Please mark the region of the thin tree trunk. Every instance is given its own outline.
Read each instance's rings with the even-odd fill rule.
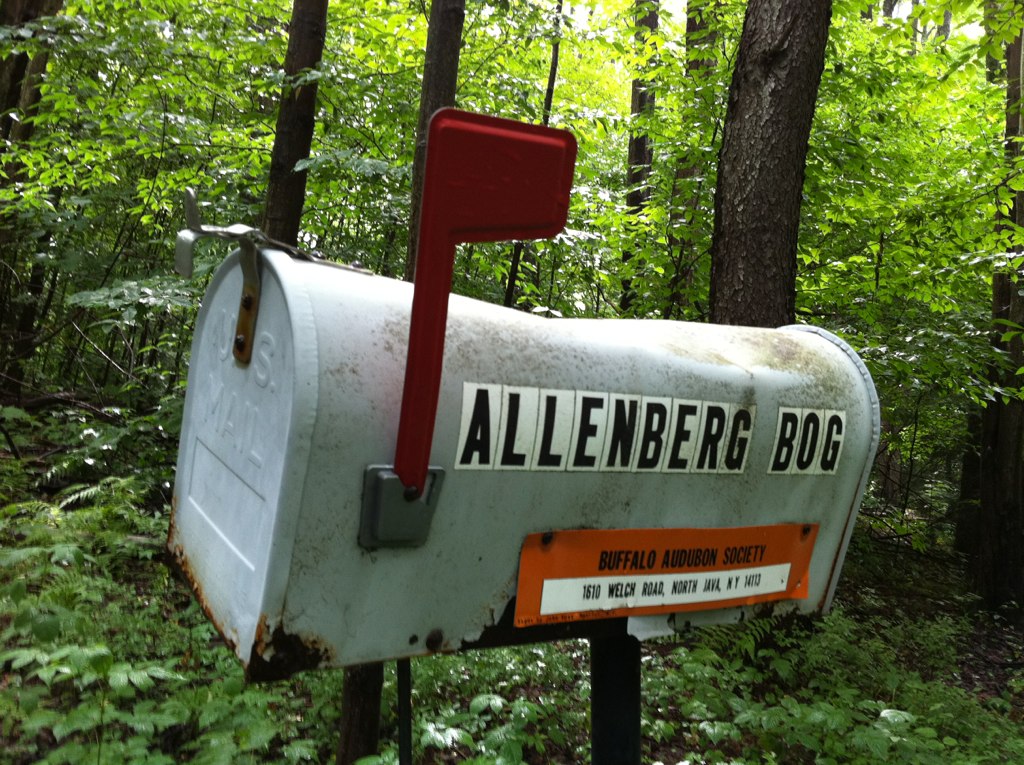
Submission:
[[[959,494],[955,510],[955,526],[954,549],[972,561],[979,551],[978,518],[980,510],[981,480],[981,467],[982,409],[974,408],[967,412],[967,424],[968,442],[962,455]]]
[[[413,281],[415,274],[421,200],[426,154],[427,130],[430,118],[438,109],[455,106],[455,100],[462,35],[465,16],[465,0],[434,0],[431,4],[426,47],[419,116],[413,165],[410,212],[410,225],[405,274],[405,281]]]
[[[293,80],[302,72],[316,68],[321,61],[326,35],[328,0],[295,0],[292,11],[288,46],[284,66],[286,82],[278,114],[262,229],[271,239],[297,246],[308,172],[295,169],[298,162],[309,157],[315,127],[317,86],[316,80],[300,85],[292,85]]]
[[[629,214],[638,217],[642,214],[650,198],[650,187],[648,183],[653,163],[653,151],[647,127],[643,122],[651,117],[655,108],[655,95],[647,78],[638,74],[631,82],[631,115],[634,121],[634,128],[630,134],[627,151],[627,185],[626,206]],[[659,22],[659,0],[635,0],[634,11],[636,22],[636,45],[638,49],[644,48],[648,37],[657,31]],[[622,280],[621,311],[626,314],[632,310],[635,298],[631,277]],[[628,247],[622,251],[622,263],[627,263],[633,259],[635,253]]]
[[[736,65],[730,89],[716,189],[710,289],[711,322],[775,327],[795,319],[795,283],[797,238],[806,155],[831,16],[831,1],[749,0]]]
[[[305,193],[306,172],[295,170],[296,163],[309,156],[315,127],[316,87],[314,82],[294,87],[286,84],[279,109],[263,225],[264,232],[273,239],[292,245],[297,245]],[[338,763],[348,764],[364,756],[375,754],[378,748],[382,664],[345,669],[342,695]],[[328,0],[294,0],[288,47],[284,68],[289,78],[319,65],[326,36]]]
[[[543,126],[549,126],[553,105],[554,92],[557,79],[560,52],[561,24],[563,9],[563,0],[557,0],[554,19],[554,31],[548,75],[542,111],[542,122]],[[525,253],[527,260],[532,257],[522,241],[516,241],[513,246],[503,305],[507,307],[514,307],[516,300],[516,287],[520,263]]]
[[[693,217],[699,209],[702,180],[694,185],[695,179],[705,176],[708,169],[689,157],[678,161],[673,182],[669,211],[669,248],[672,255],[673,271],[669,281],[669,295],[662,313],[664,319],[673,319],[677,312],[689,303],[689,291],[692,285],[694,271],[699,255],[692,234]],[[695,94],[700,92],[699,83],[706,83],[717,65],[711,52],[718,36],[709,23],[709,18],[720,0],[707,0],[699,3],[692,0],[688,4],[686,21],[687,77],[693,84]],[[705,51],[706,57],[694,56],[697,50]],[[689,196],[682,199],[684,192]]]
[[[430,118],[438,109],[454,105],[463,26],[465,15],[465,0],[433,0],[430,11],[413,171],[410,222],[405,278],[408,282],[414,280],[426,150],[427,130]],[[345,670],[340,739],[336,759],[337,765],[350,765],[360,758],[376,753],[379,739],[379,714],[383,681],[383,662],[374,662]]]

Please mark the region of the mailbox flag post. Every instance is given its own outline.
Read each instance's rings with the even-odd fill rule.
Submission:
[[[566,222],[577,147],[573,135],[564,131],[445,108],[433,114],[429,127],[407,363],[394,465],[394,469],[411,499],[424,493],[436,415],[443,359],[444,339],[456,246],[460,243],[547,238],[561,232]]]

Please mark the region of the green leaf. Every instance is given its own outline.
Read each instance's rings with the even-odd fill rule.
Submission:
[[[60,636],[61,628],[61,623],[57,616],[50,614],[42,614],[37,616],[33,619],[32,626],[32,633],[35,638],[42,642],[51,642],[55,640]]]
[[[0,408],[0,419],[9,421],[22,420],[22,421],[31,420],[31,416],[24,410],[14,406],[5,406]]]
[[[292,763],[296,763],[302,761],[312,761],[316,759],[317,755],[317,746],[315,741],[311,739],[300,739],[289,743],[283,747],[282,752],[287,760]],[[362,762],[362,759],[356,763]]]
[[[504,698],[496,694],[490,693],[476,695],[470,702],[469,707],[471,713],[475,715],[483,714],[486,711],[495,712],[499,712],[504,708],[507,703]]]

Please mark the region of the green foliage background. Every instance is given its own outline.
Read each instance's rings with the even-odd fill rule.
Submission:
[[[248,687],[181,586],[166,572],[162,549],[192,325],[208,277],[225,252],[207,245],[190,282],[169,274],[183,189],[195,187],[210,223],[259,221],[280,91],[313,78],[319,83],[319,110],[302,236],[304,247],[393,276],[404,270],[413,139],[426,30],[424,8],[406,0],[348,0],[331,4],[324,64],[287,82],[281,72],[290,8],[286,2],[68,1],[60,15],[0,32],[0,56],[49,54],[37,115],[5,114],[35,123],[30,140],[0,144],[0,449],[0,762],[291,762],[328,760],[340,679],[330,672],[274,687]],[[1003,152],[1004,90],[987,65],[1022,22],[1009,15],[981,34],[981,4],[962,0],[915,6],[908,18],[888,19],[864,0],[836,0],[807,169],[799,252],[798,316],[844,335],[870,366],[884,407],[884,452],[857,534],[937,556],[949,551],[968,413],[992,398],[1020,393],[988,384],[989,370],[1002,364],[989,338],[1024,328],[991,326],[990,274],[1022,266],[1019,230],[993,222],[1024,184],[1021,168],[1007,166]],[[554,1],[478,1],[469,3],[457,101],[464,108],[539,122],[552,41],[562,41],[552,125],[572,130],[581,146],[568,229],[553,241],[529,244],[515,292],[516,308],[558,316],[618,316],[623,281],[635,292],[630,315],[702,321],[706,316],[715,165],[744,4],[736,0],[707,4],[708,29],[687,38],[682,8],[662,7],[660,31],[638,44],[628,3],[572,2],[556,24]],[[721,634],[714,630],[684,647],[658,647],[647,654],[645,730],[652,757],[747,762],[981,762],[1019,759],[1020,677],[1008,677],[1000,694],[978,694],[955,677],[968,603],[959,601],[940,619],[876,613],[853,597],[854,618],[842,610],[815,627],[774,624]],[[578,761],[586,758],[585,648],[569,644],[417,662],[419,747],[437,761],[507,762]],[[463,247],[456,262],[455,291],[499,303],[507,288],[509,245]],[[625,159],[629,131],[647,131],[655,149],[648,204],[639,212],[627,209]],[[642,77],[658,98],[653,116],[630,116],[629,84]],[[948,40],[935,32],[947,9],[955,21]],[[30,352],[18,346],[27,316]],[[23,387],[8,385],[15,369],[24,374]]]

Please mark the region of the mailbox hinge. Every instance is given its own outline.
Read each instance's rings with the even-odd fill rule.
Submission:
[[[444,470],[439,467],[429,467],[425,490],[420,494],[410,492],[393,469],[394,465],[370,465],[364,473],[362,512],[358,540],[360,546],[368,550],[396,547],[419,547],[426,541],[444,477]]]
[[[249,238],[239,239],[239,260],[242,272],[243,283],[233,344],[233,355],[240,364],[246,365],[250,362],[254,345],[256,320],[259,308],[261,289],[257,245]]]

